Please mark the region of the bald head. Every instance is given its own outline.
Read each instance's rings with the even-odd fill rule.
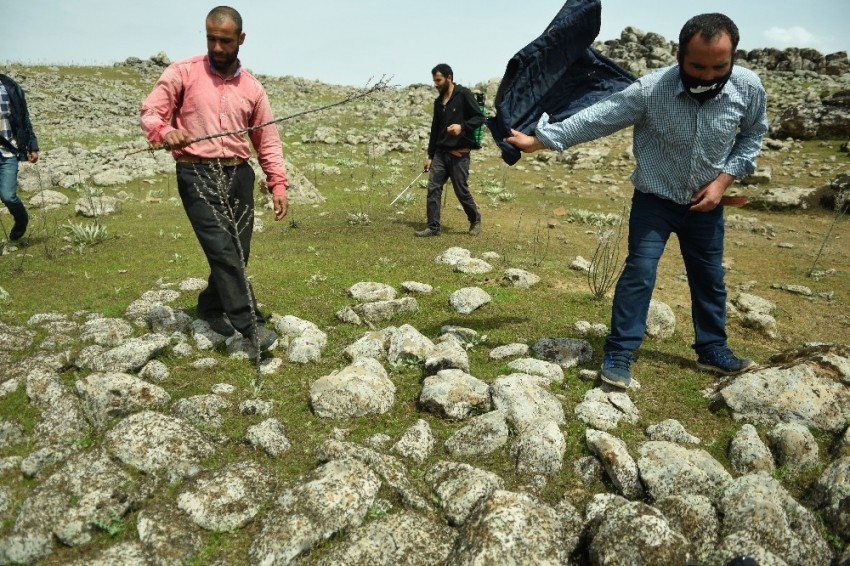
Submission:
[[[225,21],[230,20],[236,25],[236,34],[242,34],[242,18],[238,11],[228,6],[219,6],[212,9],[207,16],[207,20],[219,25],[223,24]]]

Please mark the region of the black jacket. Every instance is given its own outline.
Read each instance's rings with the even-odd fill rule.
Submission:
[[[520,51],[509,61],[495,99],[496,116],[487,119],[487,125],[501,150],[503,160],[511,166],[521,158],[520,150],[502,140],[510,135],[510,128],[532,135],[537,123],[544,112],[550,116],[550,122],[559,122],[635,82],[636,77],[590,47],[597,36],[601,25],[601,0],[567,0],[544,33]]]
[[[0,81],[4,86],[9,96],[10,115],[9,119],[15,140],[17,157],[18,161],[26,161],[28,153],[39,151],[38,143],[31,124],[24,93],[20,86],[8,76],[0,74]],[[8,149],[4,143],[4,149]]]
[[[433,159],[437,148],[448,151],[456,149],[470,148],[474,143],[474,131],[484,123],[484,116],[471,91],[455,83],[451,97],[444,107],[442,100],[442,96],[438,96],[434,103],[434,110],[428,149],[428,158]],[[448,133],[446,128],[453,124],[460,124],[462,128],[461,135],[455,136]]]

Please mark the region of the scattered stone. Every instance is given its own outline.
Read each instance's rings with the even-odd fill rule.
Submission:
[[[270,413],[273,407],[273,402],[260,399],[249,399],[239,403],[238,408],[240,414],[245,416],[258,415],[266,416]]]
[[[746,423],[733,438],[730,444],[729,453],[730,462],[734,471],[740,475],[761,472],[771,474],[774,469],[773,457],[770,451],[761,440],[754,426]]]
[[[552,475],[561,470],[563,457],[566,447],[566,441],[556,422],[549,420],[539,420],[527,424],[520,431],[511,449],[511,456],[516,462],[516,470],[519,475]]]
[[[449,296],[449,303],[459,314],[469,314],[486,304],[491,302],[491,296],[482,289],[475,287],[467,287],[454,292]]]
[[[421,294],[429,294],[433,291],[433,287],[427,284],[411,281],[407,281],[400,283],[403,290],[410,293]]]
[[[656,339],[664,339],[672,337],[675,331],[676,323],[675,315],[670,306],[665,303],[651,299],[647,317],[646,328],[646,335],[651,338]]]
[[[404,363],[413,363],[418,364],[424,361],[431,353],[435,347],[434,343],[409,324],[405,324],[398,328],[390,337],[387,352],[387,359],[391,364]]]
[[[729,473],[706,451],[699,449],[687,449],[676,444],[662,441],[648,441],[641,446],[638,464],[640,476],[649,495],[655,500],[674,495],[703,495],[716,502],[720,496],[723,488],[732,479]]]
[[[480,274],[489,273],[493,269],[491,265],[482,259],[476,258],[467,258],[465,259],[461,259],[454,264],[454,271],[467,274]]]
[[[434,448],[436,441],[429,425],[425,420],[419,419],[414,425],[407,429],[392,449],[395,452],[420,464],[427,460]]]
[[[147,506],[140,510],[137,516],[136,525],[139,539],[147,551],[152,555],[154,564],[183,564],[196,555],[201,548],[204,540],[198,527],[191,523],[186,516],[182,513],[171,503],[161,503],[155,506]]]
[[[263,449],[272,457],[279,457],[291,448],[291,444],[286,434],[284,426],[277,419],[271,418],[264,421],[259,424],[248,427],[245,438],[252,446]]]
[[[332,460],[301,477],[280,494],[271,510],[263,517],[260,531],[250,546],[249,557],[252,564],[290,564],[300,555],[339,531],[353,529],[362,523],[377,494],[381,484],[380,479],[364,464],[356,460]]]
[[[504,412],[496,410],[472,418],[466,426],[458,430],[446,441],[445,446],[448,453],[454,457],[466,457],[483,456],[501,448],[508,442],[509,432]]]
[[[719,512],[723,516],[721,535],[726,541],[735,534],[740,540],[747,540],[780,557],[789,565],[798,566],[817,564],[829,564],[832,558],[832,551],[820,533],[819,522],[811,512],[794,500],[776,480],[766,473],[746,475],[731,481],[725,486],[717,503]]]
[[[338,419],[364,416],[370,414],[383,414],[391,408],[395,400],[395,386],[388,377],[386,371],[376,359],[359,358],[350,365],[335,373],[323,377],[313,382],[310,388],[311,405],[316,415],[322,418]]]
[[[362,302],[371,302],[392,300],[396,298],[396,290],[391,286],[382,283],[372,282],[359,282],[349,288],[348,292],[351,297]]]
[[[521,431],[530,424],[538,420],[552,421],[559,425],[565,423],[565,419],[562,405],[547,388],[546,379],[525,374],[512,374],[507,376],[498,378],[491,384],[491,397],[494,408],[503,410],[508,421],[514,426],[517,431]]]
[[[777,455],[777,464],[792,472],[796,472],[819,463],[819,450],[817,442],[809,429],[799,423],[781,423],[769,431],[767,435],[772,447]]]
[[[177,478],[191,477],[200,471],[200,462],[214,454],[214,448],[199,431],[183,420],[151,411],[143,411],[126,417],[105,434],[104,443],[107,449],[124,464],[149,474],[165,471],[172,477]]]
[[[844,385],[825,377],[818,376],[812,366],[803,363],[788,367],[770,367],[741,375],[719,392],[722,399],[731,409],[735,420],[745,420],[755,424],[774,425],[783,422],[797,423],[835,433],[843,432],[850,415],[850,393]]]
[[[403,297],[403,298],[385,301],[379,301],[360,304],[354,308],[356,314],[369,324],[390,320],[400,315],[412,314],[418,311],[418,303],[416,299],[412,297]]]
[[[588,363],[592,360],[593,352],[593,348],[587,340],[568,338],[544,338],[539,340],[532,345],[532,349],[538,358],[554,362],[565,368],[569,368]]]
[[[252,461],[233,462],[219,470],[203,472],[194,478],[176,498],[177,507],[186,513],[193,522],[204,529],[216,532],[230,532],[242,527],[252,520],[266,503],[272,499],[276,483],[274,477],[266,468]]]
[[[171,400],[171,396],[162,388],[127,374],[121,373],[93,373],[76,382],[76,390],[81,399],[83,407],[89,420],[96,429],[104,430],[112,419],[121,417],[143,410],[162,410]]]
[[[674,419],[668,419],[659,423],[647,427],[646,433],[650,440],[672,442],[680,444],[700,444],[700,439],[692,435],[686,431],[683,425]]]
[[[199,425],[215,428],[221,428],[223,421],[222,411],[231,407],[232,403],[226,399],[214,394],[209,394],[205,395],[197,395],[184,398],[177,400],[171,407],[171,412],[177,416]]]
[[[456,534],[453,529],[438,523],[419,513],[403,510],[397,513],[389,514],[346,533],[344,542],[333,548],[318,562],[319,566],[333,566],[355,564],[414,566],[427,566],[444,563],[451,550]]]
[[[662,513],[653,507],[641,502],[629,502],[613,510],[603,518],[597,532],[590,545],[589,554],[592,563],[601,566],[613,566],[617,564],[684,564],[690,561],[692,550],[691,543],[681,534],[673,530]],[[623,557],[628,557],[628,562],[623,562]]]
[[[462,342],[452,335],[444,335],[435,345],[425,360],[425,375],[433,375],[442,370],[451,369],[458,369],[469,373],[469,360],[467,352]]]
[[[462,526],[457,540],[446,563],[462,565],[483,564],[567,564],[571,554],[578,544],[581,526],[572,524],[568,526],[556,510],[540,502],[529,494],[496,490],[489,498],[476,508],[475,512]]]
[[[471,258],[471,254],[470,251],[459,247],[452,247],[438,255],[434,260],[435,263],[438,263],[452,266],[456,265],[459,261]]]
[[[463,525],[473,510],[481,501],[485,500],[496,490],[503,489],[505,483],[498,475],[479,469],[464,463],[441,461],[429,469],[425,476],[425,481],[439,497],[440,504],[451,525],[458,526]]]
[[[644,491],[639,475],[637,465],[629,453],[626,444],[621,440],[605,432],[589,429],[585,431],[586,442],[589,450],[598,458],[615,487],[623,496],[629,499],[638,499],[643,497]]]
[[[520,373],[539,376],[545,378],[550,385],[553,382],[562,384],[564,380],[564,375],[563,368],[559,365],[555,363],[533,358],[520,358],[512,361],[508,363],[508,367]]]
[[[523,289],[528,289],[540,282],[540,277],[524,270],[512,268],[506,270],[504,273],[504,278],[511,282],[513,286]]]
[[[489,354],[489,358],[495,360],[499,360],[514,357],[525,356],[529,350],[529,346],[527,344],[515,343],[505,345],[496,347],[491,350]]]
[[[696,559],[705,562],[707,556],[716,546],[719,538],[720,524],[716,511],[711,501],[707,497],[696,495],[686,495],[665,497],[655,502],[654,506],[663,513],[670,527],[676,532],[680,533],[691,543]]]
[[[599,460],[593,456],[586,456],[581,458],[580,458],[573,463],[573,469],[587,486],[602,479],[603,466]]]
[[[485,383],[459,369],[440,370],[436,375],[425,378],[419,398],[419,402],[423,409],[448,419],[461,420],[469,416],[474,411],[485,412],[490,410],[490,393],[489,386]]]
[[[386,359],[390,336],[397,330],[393,327],[380,331],[368,332],[356,341],[348,346],[342,353],[350,360],[354,361],[361,357],[369,357],[377,360]]]

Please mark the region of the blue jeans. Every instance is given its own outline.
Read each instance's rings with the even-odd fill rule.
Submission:
[[[629,221],[628,254],[625,267],[616,285],[612,311],[611,330],[604,346],[604,352],[622,350],[631,352],[639,348],[645,334],[648,310],[656,280],[658,263],[671,233],[677,234],[686,270],[691,297],[691,311],[695,333],[694,349],[699,355],[728,344],[725,327],[726,313],[726,292],[722,262],[724,243],[724,227],[723,206],[706,213],[690,211],[688,206],[635,190]]]
[[[6,206],[13,217],[16,225],[21,226],[26,226],[28,219],[28,214],[25,206],[16,194],[17,186],[18,162],[15,157],[6,157],[0,156],[0,200]]]

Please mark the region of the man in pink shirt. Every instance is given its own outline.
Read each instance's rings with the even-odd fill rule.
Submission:
[[[241,67],[237,53],[245,38],[240,14],[230,7],[220,6],[211,11],[206,18],[207,54],[175,62],[166,69],[142,106],[141,126],[149,141],[170,148],[175,159],[178,189],[185,210],[210,265],[209,286],[198,297],[197,317],[208,322],[213,330],[228,337],[239,331],[245,338],[255,339],[261,352],[269,349],[278,337],[266,327],[245,272],[249,254],[254,214],[253,189],[256,175],[247,161],[252,155],[244,134],[223,136],[196,142],[190,140],[228,131],[236,131],[272,121],[273,117],[265,90],[258,80]],[[282,145],[276,126],[272,124],[248,132],[272,196],[275,220],[281,220],[287,213],[287,177],[282,155]]]

